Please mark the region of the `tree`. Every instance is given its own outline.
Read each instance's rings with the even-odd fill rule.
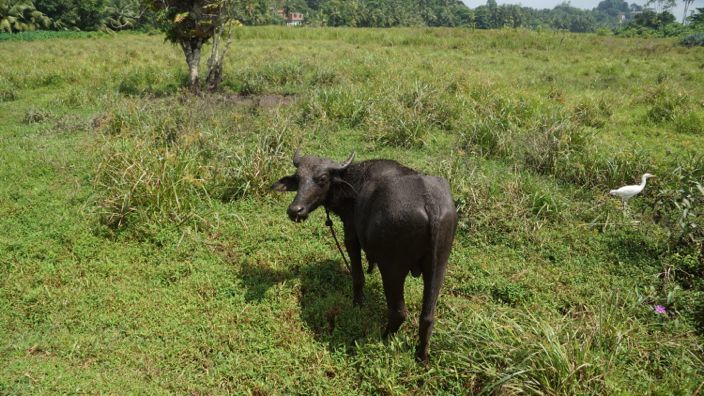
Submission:
[[[360,4],[357,0],[329,0],[322,5],[321,9],[327,17],[325,22],[327,26],[347,26],[356,27],[358,24]]]
[[[684,7],[682,22],[682,24],[685,24],[687,20],[687,13],[689,6],[695,1],[693,0],[682,0]]]
[[[105,16],[104,20],[105,26],[112,30],[118,30],[134,28],[139,22],[145,12],[145,10],[140,0],[111,0],[105,10]]]
[[[629,10],[629,6],[627,2],[623,0],[602,0],[598,5],[596,9],[607,14],[612,17],[616,17],[620,13],[627,13]]]
[[[31,2],[15,2],[4,0],[0,0],[0,32],[17,32],[37,30],[39,28],[49,28],[51,24],[51,19],[36,9]]]
[[[271,3],[267,0],[230,0],[230,11],[232,12],[231,17],[245,25],[262,25],[280,22],[280,18],[272,12]]]
[[[695,12],[690,15],[687,19],[691,27],[704,29],[704,8],[697,8]]]
[[[222,62],[230,43],[229,34],[229,23],[231,19],[231,8],[228,0],[147,0],[151,6],[158,10],[160,28],[165,32],[167,40],[179,45],[183,50],[189,70],[189,79],[191,90],[198,95],[201,89],[199,78],[199,68],[202,46],[212,39],[213,45],[209,60],[206,81],[206,88],[211,91],[217,89],[222,76]],[[223,46],[223,38],[227,39]]]
[[[475,23],[477,28],[482,29],[489,29],[493,27],[491,21],[491,17],[490,12],[488,7],[484,5],[475,8]]]
[[[36,3],[37,9],[45,14],[55,22],[55,27],[59,29],[100,30],[105,29],[105,19],[107,15],[108,0],[41,0]]]
[[[654,10],[658,13],[662,13],[667,11],[673,8],[676,4],[676,0],[649,0],[645,3],[647,7],[655,6]]]

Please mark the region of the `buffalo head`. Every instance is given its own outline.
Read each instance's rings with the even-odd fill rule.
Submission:
[[[310,156],[301,156],[297,149],[293,158],[293,163],[297,170],[292,176],[285,176],[271,186],[273,191],[297,191],[295,198],[286,211],[291,220],[297,222],[305,220],[311,212],[321,205],[325,203],[331,184],[340,180],[338,175],[349,166],[355,156],[354,151],[344,163],[340,164],[329,159]]]

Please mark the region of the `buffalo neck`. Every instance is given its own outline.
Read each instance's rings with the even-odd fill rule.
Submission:
[[[364,199],[358,195],[364,193],[364,184],[389,177],[401,177],[405,175],[418,174],[415,170],[404,166],[393,160],[377,160],[368,160],[351,164],[336,176],[339,180],[334,181],[328,193],[326,201],[326,205],[331,211],[339,216],[345,224],[349,224],[353,218],[356,204],[358,199]]]
[[[354,209],[358,194],[361,190],[363,186],[365,162],[351,164],[337,176],[340,180],[334,181],[328,193],[326,205],[331,211],[339,216],[345,224],[353,215]]]

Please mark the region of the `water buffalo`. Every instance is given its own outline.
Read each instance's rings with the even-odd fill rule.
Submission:
[[[444,277],[457,223],[457,214],[447,181],[439,177],[425,175],[391,160],[370,160],[353,163],[354,152],[342,165],[326,158],[300,155],[298,150],[294,155],[295,174],[284,177],[272,185],[272,191],[298,191],[287,211],[289,218],[296,223],[305,220],[312,211],[322,205],[340,217],[344,226],[344,242],[350,258],[353,283],[353,304],[358,305],[363,301],[364,275],[361,262],[361,249],[365,252],[371,270],[375,263],[381,273],[388,309],[388,321],[384,337],[395,334],[408,315],[404,300],[404,281],[409,272],[415,277],[422,275],[424,284],[423,299],[416,359],[427,363],[429,340],[434,322],[436,303]]]

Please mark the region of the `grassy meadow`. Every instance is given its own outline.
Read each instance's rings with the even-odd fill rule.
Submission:
[[[522,30],[476,31],[461,29],[334,29],[240,28],[227,59],[222,93],[197,98],[185,92],[186,66],[180,49],[164,42],[163,36],[131,33],[24,41],[0,41],[0,276],[0,394],[414,394],[700,394],[704,380],[704,263],[695,241],[702,229],[687,223],[704,202],[695,182],[704,180],[704,48],[685,48],[668,39],[633,39]],[[379,272],[367,276],[365,306],[352,308],[351,281],[318,210],[303,224],[289,222],[285,212],[293,195],[268,193],[268,185],[293,170],[291,158],[294,148],[341,161],[354,149],[358,159],[389,158],[450,180],[461,218],[446,280],[440,297],[428,368],[413,361],[423,282],[410,277],[405,286],[410,316],[396,337],[382,341],[386,312]],[[624,214],[619,200],[606,194],[609,189],[637,182],[646,171],[657,175]],[[665,315],[654,312],[656,304],[666,307]]]

